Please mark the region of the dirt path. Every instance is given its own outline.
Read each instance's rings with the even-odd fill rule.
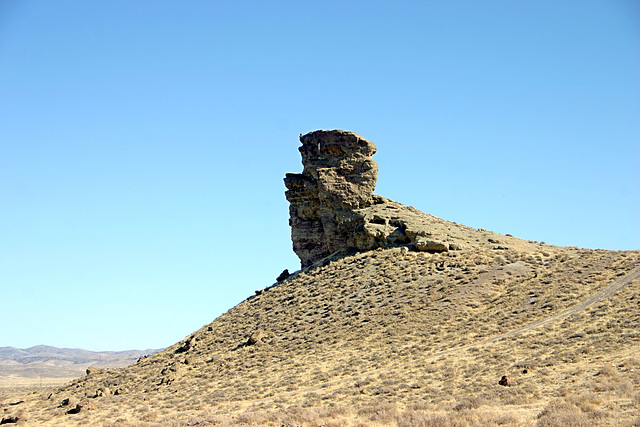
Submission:
[[[478,343],[452,349],[455,351],[479,345],[496,342],[506,338],[511,338],[528,331],[530,331],[539,327],[545,325],[581,312],[596,303],[613,296],[617,291],[626,286],[634,280],[640,278],[640,267],[636,267],[632,271],[616,280],[611,284],[577,304],[547,318],[537,320],[522,327],[484,340]]]
[[[522,327],[472,343],[437,352],[424,357],[425,360],[433,359],[454,353],[515,337],[521,334],[581,312],[596,303],[606,299],[612,296],[619,290],[640,277],[640,265],[625,275],[619,278],[609,285],[582,301],[552,316],[534,321]],[[278,398],[321,390],[326,390],[344,383],[351,381],[376,373],[387,371],[407,363],[405,360],[382,368],[375,369],[355,375],[328,381],[320,385],[309,387],[288,392],[280,393],[274,396],[244,401],[243,403],[249,404],[260,402],[264,402]]]

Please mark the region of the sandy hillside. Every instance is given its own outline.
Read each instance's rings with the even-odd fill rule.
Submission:
[[[576,420],[582,425],[633,425],[639,420],[640,390],[640,253],[561,248],[448,223],[471,242],[476,239],[502,241],[501,249],[472,248],[454,252],[432,253],[396,248],[359,253],[312,266],[253,296],[172,347],[124,369],[97,370],[52,393],[7,397],[3,403],[7,413],[20,413],[31,424],[78,424],[185,425],[199,421],[213,424],[250,422],[265,425],[429,425],[462,420],[469,425],[559,425]],[[509,387],[497,384],[504,374],[511,377]],[[78,402],[83,406],[78,414],[67,414]],[[8,406],[18,399],[26,402]]]

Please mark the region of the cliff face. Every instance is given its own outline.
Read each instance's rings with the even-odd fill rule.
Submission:
[[[371,157],[376,151],[375,145],[355,133],[338,130],[331,131],[315,131],[300,137],[302,145],[299,149],[302,155],[303,170],[302,174],[287,174],[285,180],[287,199],[290,203],[290,222],[294,250],[301,260],[302,266],[305,267],[336,252],[349,249],[354,246],[353,239],[362,227],[362,219],[358,210],[372,205],[374,201],[373,193],[377,179],[377,164]]]

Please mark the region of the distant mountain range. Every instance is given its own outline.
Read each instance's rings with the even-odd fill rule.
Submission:
[[[35,378],[39,377],[56,378],[78,377],[84,374],[86,368],[90,366],[103,367],[123,367],[133,363],[143,356],[155,353],[156,349],[96,352],[82,349],[59,348],[45,345],[40,345],[24,349],[9,347],[0,347],[0,380],[11,378]]]

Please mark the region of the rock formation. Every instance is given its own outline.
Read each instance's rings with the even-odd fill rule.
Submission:
[[[340,130],[319,130],[300,136],[302,161],[305,170],[300,174],[287,173],[284,181],[287,188],[286,197],[290,204],[290,222],[294,250],[301,260],[302,267],[306,267],[333,254],[351,251],[364,251],[382,247],[406,246],[410,249],[433,252],[439,252],[462,248],[465,244],[449,232],[447,222],[373,194],[377,179],[377,165],[372,157],[377,147],[356,133]]]
[[[375,145],[355,133],[337,130],[332,131],[315,131],[300,137],[302,144],[300,148],[304,169],[302,174],[287,174],[284,181],[287,188],[286,196],[290,204],[290,223],[294,250],[301,260],[303,268],[334,253],[354,246],[353,239],[362,223],[358,210],[369,206],[374,202],[373,192],[377,179],[377,165],[371,156],[377,151]]]

